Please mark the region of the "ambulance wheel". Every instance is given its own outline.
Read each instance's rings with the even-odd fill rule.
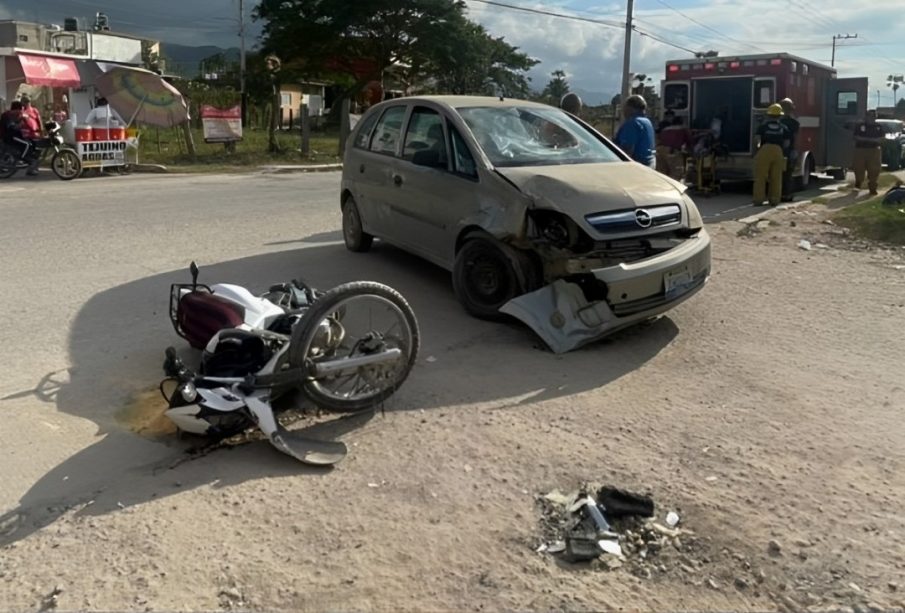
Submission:
[[[81,174],[82,168],[81,162],[77,153],[69,149],[62,149],[53,156],[51,163],[52,170],[57,177],[62,180],[71,180],[76,178]]]

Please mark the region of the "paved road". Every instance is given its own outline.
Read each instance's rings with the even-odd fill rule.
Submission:
[[[340,173],[110,176],[61,182],[46,171],[36,179],[22,177],[0,182],[0,262],[0,309],[7,323],[0,331],[0,361],[5,367],[0,383],[0,408],[5,418],[0,433],[0,465],[17,467],[14,475],[4,474],[0,508],[10,508],[45,472],[92,443],[97,432],[117,431],[114,415],[137,390],[146,389],[158,372],[164,345],[176,341],[165,315],[169,283],[187,280],[186,266],[193,258],[202,264],[204,279],[232,281],[260,290],[264,284],[304,276],[321,288],[360,277],[384,281],[408,294],[417,312],[428,311],[442,324],[464,327],[479,335],[485,329],[462,314],[450,290],[448,273],[389,248],[378,258],[359,258],[342,248],[337,198]],[[708,221],[744,216],[752,212],[745,193],[729,193],[700,202]],[[144,453],[127,453],[146,462],[174,451],[133,437],[108,437],[105,454],[118,443],[132,450],[145,445]],[[444,340],[427,333],[424,342],[427,351]]]

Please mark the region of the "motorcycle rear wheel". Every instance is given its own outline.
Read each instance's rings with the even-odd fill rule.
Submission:
[[[321,377],[310,377],[301,384],[304,393],[320,407],[337,412],[355,412],[370,409],[387,399],[402,385],[414,365],[420,345],[420,332],[413,310],[403,296],[388,286],[372,282],[353,282],[341,285],[326,292],[309,308],[293,330],[289,351],[289,365],[294,368],[316,366],[318,362],[329,362],[357,356],[377,355],[386,349],[399,349],[402,355],[396,360]],[[336,336],[324,348],[326,329],[336,332]],[[360,335],[355,323],[364,324]]]
[[[8,151],[0,152],[0,179],[4,179],[12,177],[18,171],[18,158]]]
[[[62,180],[71,180],[76,178],[82,173],[82,166],[81,161],[77,153],[70,149],[61,149],[54,154],[51,163],[52,170],[57,177]]]

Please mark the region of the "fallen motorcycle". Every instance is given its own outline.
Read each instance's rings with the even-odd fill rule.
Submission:
[[[407,301],[391,287],[373,282],[349,282],[322,293],[297,280],[272,287],[263,296],[255,296],[243,287],[229,284],[199,285],[197,265],[191,263],[192,284],[172,284],[170,292],[170,319],[177,333],[203,352],[198,374],[186,366],[172,347],[167,348],[161,391],[169,406],[165,414],[183,431],[221,439],[257,426],[277,449],[308,464],[335,464],[347,454],[344,443],[307,439],[285,429],[277,422],[271,402],[278,396],[297,388],[321,408],[350,413],[372,408],[390,397],[405,381],[417,357],[420,335],[416,318]]]
[[[82,170],[82,164],[78,153],[69,146],[65,145],[60,124],[54,121],[44,123],[47,138],[30,141],[17,141],[13,144],[3,143],[0,147],[0,180],[12,177],[17,171],[29,168],[36,160],[45,158],[52,150],[51,168],[55,175],[62,180],[72,180],[79,176]]]

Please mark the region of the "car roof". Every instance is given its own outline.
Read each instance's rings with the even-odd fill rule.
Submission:
[[[550,105],[513,98],[505,98],[486,96],[442,95],[426,95],[397,98],[385,101],[391,103],[427,101],[445,105],[454,108],[481,107],[518,107],[551,108]]]

